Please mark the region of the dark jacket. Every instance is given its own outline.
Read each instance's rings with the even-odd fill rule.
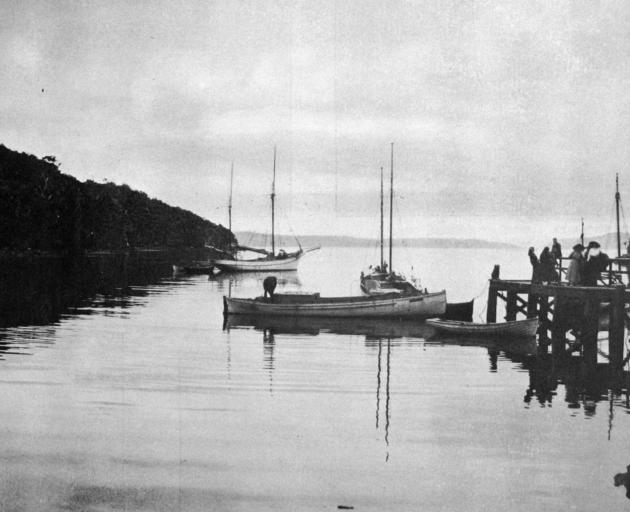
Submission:
[[[548,247],[545,247],[541,253],[540,258],[540,267],[539,276],[541,281],[546,282],[551,282],[558,281],[558,274],[555,269],[555,260]]]
[[[530,259],[530,262],[532,266],[532,283],[540,283],[541,281],[539,277],[539,270],[540,264],[538,258],[533,250],[529,250],[528,254]]]
[[[588,257],[587,258],[583,265],[582,277],[582,281],[585,286],[596,286],[601,273],[606,270],[610,259],[606,253],[600,253],[596,256]]]
[[[562,251],[560,242],[556,242],[552,244],[551,253],[552,255],[556,261],[560,261],[562,258]]]

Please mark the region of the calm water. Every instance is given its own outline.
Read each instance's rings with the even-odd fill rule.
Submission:
[[[336,510],[340,504],[359,510],[523,510],[618,510],[629,507],[624,488],[613,487],[613,476],[630,464],[630,418],[625,389],[612,394],[604,377],[582,379],[579,364],[558,368],[526,344],[501,345],[437,339],[422,325],[369,322],[278,322],[255,327],[240,319],[223,326],[222,295],[249,296],[262,294],[261,275],[221,278],[169,276],[167,263],[100,261],[5,269],[0,354],[0,511],[167,511]],[[446,288],[450,302],[476,299],[475,318],[483,316],[486,282],[494,263],[501,263],[503,277],[525,277],[530,271],[525,251],[415,250],[401,253],[396,267],[409,270],[411,263],[429,291]],[[298,273],[281,275],[281,289],[319,291],[325,294],[358,293],[358,272],[371,262],[361,249],[326,249],[305,257]]]

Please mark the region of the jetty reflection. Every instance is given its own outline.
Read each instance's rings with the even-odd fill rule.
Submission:
[[[369,319],[285,317],[265,317],[258,315],[227,315],[224,319],[224,329],[253,329],[261,332],[264,350],[264,368],[269,371],[271,384],[275,361],[276,335],[291,335],[316,336],[325,333],[344,335],[363,336],[365,345],[377,352],[376,385],[376,429],[384,428],[386,445],[389,441],[390,411],[390,396],[389,381],[392,353],[395,346],[401,343],[420,343],[425,347],[457,346],[486,348],[488,354],[489,372],[498,372],[500,360],[512,363],[508,371],[526,372],[529,378],[528,385],[521,397],[526,409],[537,403],[541,407],[549,407],[557,397],[560,387],[564,387],[564,402],[569,410],[582,411],[585,418],[593,417],[599,409],[605,410],[609,418],[609,436],[613,430],[614,411],[619,408],[630,414],[630,372],[620,372],[601,362],[594,370],[577,357],[561,361],[539,350],[535,339],[512,339],[504,340],[492,338],[445,336],[423,322]]]

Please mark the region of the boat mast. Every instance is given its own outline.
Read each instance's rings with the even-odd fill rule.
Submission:
[[[229,220],[229,229],[231,232],[232,228],[232,201],[233,179],[233,161],[231,165],[230,182],[230,192],[228,208]]]
[[[389,252],[389,272],[391,273],[393,272],[392,259],[392,244],[393,236],[392,238],[393,215],[393,148],[394,144],[392,141],[391,146],[390,174],[390,223]]]
[[[276,166],[276,146],[274,146],[273,172],[273,176],[271,198],[272,225],[271,237],[272,235],[272,255],[276,256],[275,255],[275,188]]]
[[[615,196],[616,206],[616,212],[617,244],[617,258],[621,257],[621,252],[620,229],[620,221],[619,214],[620,204],[619,181],[618,174],[616,174],[616,192]]]
[[[383,167],[380,167],[380,179],[381,177],[380,186],[380,267],[382,271],[384,262],[384,233],[383,210]]]
[[[581,233],[580,237],[582,246],[584,246],[584,220],[582,216],[581,221]]]

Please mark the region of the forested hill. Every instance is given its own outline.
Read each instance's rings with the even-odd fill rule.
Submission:
[[[81,182],[73,177],[60,172],[54,157],[40,158],[11,150],[0,144],[0,250],[19,250],[78,252],[91,250],[202,248],[206,242],[218,248],[226,248],[235,241],[233,234],[227,229],[180,208],[170,206],[141,192],[133,190],[127,186],[109,183]]]

